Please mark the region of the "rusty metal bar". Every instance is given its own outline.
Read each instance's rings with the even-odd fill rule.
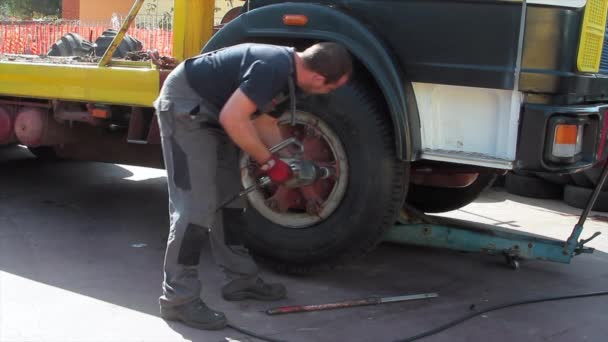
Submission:
[[[119,46],[123,39],[128,29],[135,19],[140,10],[144,4],[145,0],[136,0],[133,6],[122,25],[121,29],[119,31],[97,66],[103,67],[108,66],[111,60],[113,55]]]
[[[350,300],[332,303],[307,305],[297,305],[272,308],[265,311],[267,315],[276,315],[293,313],[308,312],[355,307],[358,306],[375,305],[387,303],[406,301],[435,298],[438,297],[438,293],[424,293],[422,294],[407,295],[391,297],[371,297],[362,299]]]
[[[148,69],[153,68],[152,63],[149,61],[145,62],[141,61],[125,60],[117,60],[113,62],[112,61],[112,66],[115,67],[122,67],[135,68]]]
[[[49,102],[44,103],[40,102],[22,101],[16,100],[8,100],[0,99],[0,104],[11,105],[24,106],[31,107],[48,108],[52,108],[52,104],[48,103]]]

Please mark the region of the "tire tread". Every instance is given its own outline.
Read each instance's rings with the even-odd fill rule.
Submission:
[[[287,262],[254,253],[255,258],[269,265],[279,272],[293,274],[304,274],[312,272],[328,270],[350,262],[367,254],[375,248],[382,240],[387,231],[395,224],[401,206],[405,199],[408,184],[409,164],[399,161],[396,156],[396,149],[392,124],[382,107],[372,96],[365,86],[356,82],[352,82],[352,96],[357,98],[361,105],[365,105],[376,114],[370,124],[375,126],[374,130],[380,133],[381,144],[386,152],[392,154],[394,159],[390,168],[392,180],[390,187],[390,195],[385,200],[384,210],[379,219],[379,226],[369,230],[371,234],[366,234],[365,238],[361,238],[333,257],[325,258],[322,262],[304,263]]]

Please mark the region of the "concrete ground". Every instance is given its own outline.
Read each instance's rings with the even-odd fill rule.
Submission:
[[[26,151],[18,148],[1,148],[0,155],[0,342],[146,341],[256,341],[235,331],[207,332],[194,330],[176,323],[168,323],[159,318],[157,300],[160,293],[161,272],[167,229],[166,183],[161,170],[105,164],[68,162],[42,165],[34,161]],[[286,283],[290,297],[277,305],[321,303],[379,295],[389,296],[437,291],[441,297],[434,299],[313,313],[268,317],[261,311],[275,305],[250,301],[239,303],[226,302],[219,298],[220,272],[209,265],[207,253],[202,264],[204,281],[203,298],[210,306],[223,311],[237,325],[286,341],[391,341],[418,333],[470,312],[471,304],[479,309],[516,300],[546,296],[608,290],[608,213],[594,213],[584,232],[584,238],[596,230],[604,233],[589,245],[598,249],[594,254],[577,256],[570,265],[536,261],[525,262],[517,272],[504,267],[502,258],[434,249],[383,244],[369,256],[333,272],[296,278],[265,271],[265,278]],[[490,313],[466,322],[424,341],[606,341],[608,334],[608,297],[591,298],[529,305]],[[508,195],[494,188],[475,203],[448,215],[519,229],[528,229],[545,235],[566,238],[579,212],[557,201],[539,201]]]

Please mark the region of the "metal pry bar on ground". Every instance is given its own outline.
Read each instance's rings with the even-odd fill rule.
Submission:
[[[319,311],[360,306],[374,305],[395,302],[407,301],[432,298],[438,297],[438,293],[426,293],[422,294],[418,294],[390,297],[373,297],[355,300],[350,300],[339,302],[322,304],[306,305],[285,306],[285,307],[272,308],[265,311],[267,315],[274,315],[294,313]]]

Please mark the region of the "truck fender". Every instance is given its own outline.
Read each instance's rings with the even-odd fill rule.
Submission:
[[[317,4],[303,3],[283,3],[258,8],[244,13],[226,25],[213,36],[202,49],[203,53],[238,44],[257,37],[270,38],[283,38],[308,39],[337,42],[345,46],[368,70],[375,79],[385,98],[394,127],[397,157],[403,160],[410,161],[415,158],[420,146],[420,131],[416,103],[411,83],[404,80],[394,57],[390,55],[390,50],[367,28],[359,21],[340,10]],[[308,23],[304,26],[284,26],[282,19],[284,14],[299,14],[308,16]]]

